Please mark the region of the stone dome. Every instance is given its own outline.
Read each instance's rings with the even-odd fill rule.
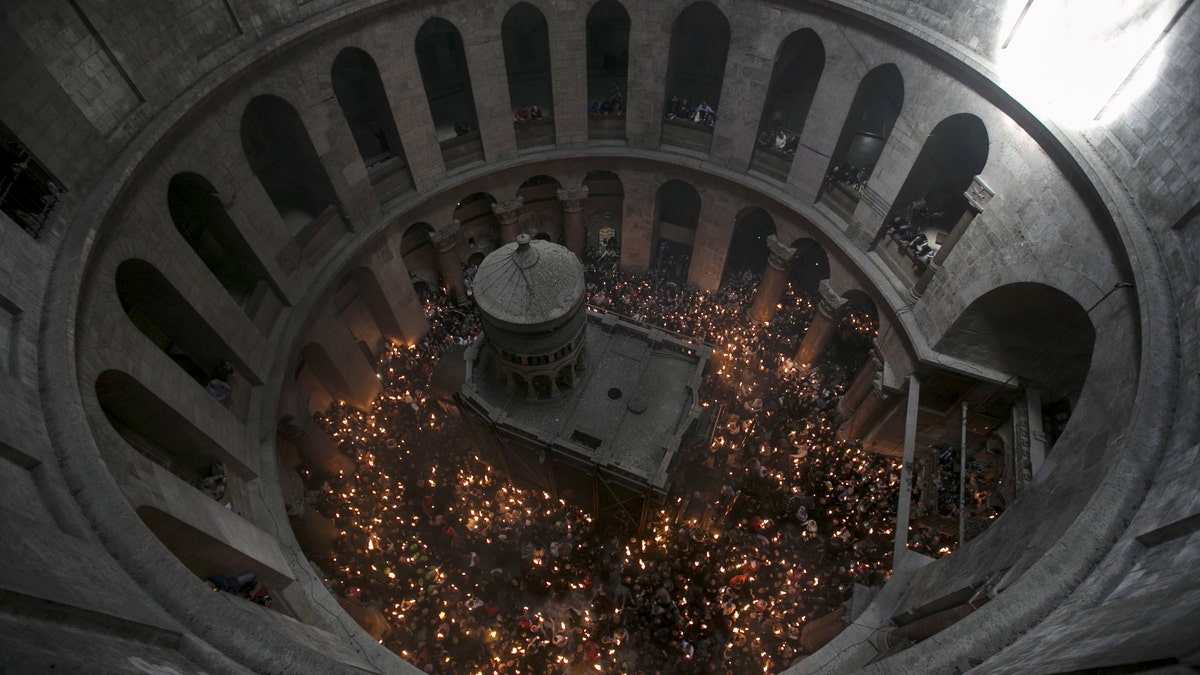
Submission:
[[[531,327],[553,324],[571,314],[581,306],[584,296],[584,270],[576,256],[565,247],[546,241],[532,239],[526,234],[520,234],[515,242],[503,246],[489,254],[480,265],[474,280],[474,297],[481,311],[494,322],[513,327]]]

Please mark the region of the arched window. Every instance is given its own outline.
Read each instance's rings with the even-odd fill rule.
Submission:
[[[791,34],[782,43],[777,51],[767,95],[759,125],[759,132],[752,160],[752,168],[782,181],[786,180],[822,74],[825,60],[823,43],[812,29],[802,29]]]
[[[973,178],[982,172],[988,158],[989,142],[986,127],[978,117],[964,112],[945,118],[936,125],[922,147],[876,237],[882,257],[900,277],[915,282],[967,209],[967,201],[963,194],[971,184]],[[920,248],[913,242],[925,242]]]
[[[860,83],[827,168],[827,176],[820,189],[821,199],[849,221],[902,109],[904,98],[904,83],[899,69],[893,64],[885,64],[872,69]]]
[[[596,170],[588,173],[583,182],[589,191],[584,206],[584,222],[588,235],[587,246],[603,250],[612,249],[618,251],[622,232],[624,192],[622,183],[618,175],[610,171]]]
[[[273,95],[260,95],[250,100],[243,113],[241,127],[242,146],[250,166],[290,231],[295,235],[300,234],[315,220],[336,209],[336,194],[298,113],[287,101]]]
[[[625,111],[628,86],[629,37],[631,24],[629,14],[618,0],[600,0],[592,6],[587,18],[587,91],[589,106],[589,139],[623,140],[625,136]]]
[[[447,20],[436,17],[426,21],[417,34],[415,45],[416,55],[428,103],[447,170],[455,169],[484,159],[471,83],[462,38],[456,27]]]
[[[767,237],[777,232],[774,221],[766,211],[760,207],[752,207],[744,210],[736,220],[726,256],[722,279],[722,283],[747,272],[757,275],[762,273],[768,257]]]
[[[709,2],[701,1],[688,6],[676,19],[673,25],[665,97],[663,133],[662,143],[707,153],[711,148],[712,129],[717,118],[730,38],[730,26],[724,14]]]
[[[663,277],[681,284],[687,282],[701,207],[701,199],[697,190],[690,184],[681,180],[672,180],[663,184],[657,191],[654,228],[652,240],[652,264]]]
[[[274,306],[282,303],[269,282],[269,274],[253,251],[240,230],[229,216],[215,189],[208,180],[196,173],[186,172],[173,176],[168,187],[168,208],[173,222],[185,240],[228,293],[253,319],[256,310],[264,306],[261,295],[269,295]]]
[[[547,21],[540,10],[525,1],[513,6],[506,14],[502,22],[502,38],[510,101],[513,116],[517,145],[520,149],[554,145],[555,141],[553,117],[553,91]]]
[[[364,50],[349,47],[340,51],[332,67],[331,78],[335,94],[380,201],[385,201],[414,188],[392,112],[376,63]]]

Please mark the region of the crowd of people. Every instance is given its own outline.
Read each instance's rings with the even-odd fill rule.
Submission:
[[[858,166],[845,163],[834,166],[826,175],[825,179],[828,187],[839,184],[848,187],[856,194],[861,195],[866,186],[875,166]]]
[[[924,232],[939,226],[944,216],[943,212],[933,211],[929,208],[925,199],[918,199],[908,204],[901,213],[894,215],[886,228],[886,233],[894,237],[906,246],[917,260],[926,265],[932,262],[936,252]]]
[[[626,101],[618,85],[614,84],[610,94],[608,98],[601,100],[593,100],[589,103],[588,112],[589,116],[618,116],[623,115],[626,107]]]
[[[715,126],[717,116],[715,110],[704,101],[694,107],[690,106],[686,98],[680,99],[676,96],[672,96],[668,103],[665,114],[666,119],[675,119],[688,121],[711,128]]]
[[[532,104],[527,106],[520,106],[514,110],[513,118],[516,123],[528,123],[532,121],[538,121],[544,119],[544,113],[540,107],[536,104]]]
[[[417,346],[389,348],[378,365],[384,391],[368,413],[337,405],[320,418],[342,451],[355,458],[355,471],[334,478],[310,474],[310,502],[340,531],[331,551],[309,551],[335,594],[385,616],[382,643],[428,673],[737,673],[781,671],[803,655],[804,624],[832,612],[851,595],[853,584],[879,585],[889,574],[899,475],[898,463],[836,439],[833,409],[866,355],[876,324],[869,315],[849,314],[821,364],[803,373],[790,359],[816,306],[814,296],[789,289],[769,328],[744,319],[759,280],[753,272],[729,274],[717,292],[704,292],[649,274],[622,273],[613,250],[606,248],[587,265],[586,286],[590,305],[702,340],[715,348],[701,397],[714,422],[710,438],[681,450],[689,471],[678,479],[666,506],[642,532],[616,528],[541,492],[518,489],[476,458],[465,425],[426,394],[435,362],[449,345],[469,343],[481,328],[472,306],[453,307],[439,294],[424,299],[432,330]]]
[[[799,145],[799,136],[788,132],[781,126],[777,126],[774,132],[767,130],[762,131],[757,140],[758,146],[764,148],[771,148],[779,152],[785,153],[789,155],[794,155]]]

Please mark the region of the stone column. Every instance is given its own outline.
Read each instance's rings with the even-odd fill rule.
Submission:
[[[920,380],[913,374],[909,379],[909,387],[906,414],[902,468],[899,492],[893,561],[899,561],[907,549],[908,529],[910,518],[917,424],[919,410]]]
[[[883,368],[883,362],[877,353],[873,350],[867,362],[862,367],[847,391],[839,400],[836,409],[836,416],[838,420],[843,421],[847,420],[852,416],[874,386]]]
[[[586,185],[578,188],[558,189],[557,194],[563,213],[563,231],[566,247],[582,260],[586,240],[583,219],[583,211],[584,201],[589,193],[589,189]]]
[[[968,207],[953,228],[948,238],[938,250],[930,264],[924,271],[915,284],[908,291],[909,300],[914,302],[920,298],[928,286],[932,278],[942,266],[946,258],[972,221],[981,213],[988,202],[995,194],[980,177],[976,175],[964,195],[968,203]]]
[[[819,287],[821,295],[816,312],[805,333],[795,359],[800,369],[807,370],[823,353],[834,334],[840,321],[842,309],[846,301],[835,293],[826,279],[821,281]]]
[[[313,420],[309,410],[309,400],[307,392],[300,388],[290,387],[282,392],[280,404],[280,416],[277,426],[277,434],[289,442],[296,448],[304,462],[315,471],[326,476],[333,476],[353,470],[354,461],[338,450],[332,438],[321,430]]]
[[[440,271],[452,301],[460,304],[467,299],[463,271],[457,248],[458,241],[457,236],[461,228],[461,223],[457,220],[453,220],[449,226],[430,234],[430,239],[436,251]]]
[[[514,242],[520,231],[519,219],[523,198],[519,197],[506,202],[500,202],[492,204],[492,210],[500,225],[501,245]]]
[[[797,249],[787,247],[778,241],[776,235],[772,234],[766,239],[769,255],[767,264],[764,269],[754,302],[750,310],[750,319],[760,323],[769,323],[776,313],[778,303],[787,284],[788,271]]]
[[[838,430],[838,439],[842,441],[861,439],[865,434],[870,432],[879,415],[891,404],[891,393],[884,390],[881,381],[874,381],[863,401],[857,407],[852,415]]]

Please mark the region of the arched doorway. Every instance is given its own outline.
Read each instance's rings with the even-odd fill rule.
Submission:
[[[760,207],[753,207],[743,211],[736,220],[726,257],[722,277],[722,284],[728,283],[735,277],[746,275],[746,278],[756,277],[761,275],[768,258],[767,238],[777,232],[774,221],[766,210]]]
[[[801,238],[791,242],[790,247],[796,250],[790,270],[789,280],[793,293],[803,294],[815,300],[819,290],[820,281],[830,278],[830,268],[827,254],[824,249],[816,240],[809,238]]]
[[[503,18],[501,31],[509,94],[517,145],[521,149],[555,145],[553,114],[553,92],[550,51],[547,22],[541,11],[527,2],[520,2],[512,7]]]
[[[717,118],[730,40],[730,27],[725,15],[708,1],[694,2],[682,11],[673,24],[670,53],[668,62],[662,135],[662,144],[708,153],[711,147],[712,130]],[[713,111],[711,115],[695,112],[709,108]]]
[[[563,224],[562,208],[558,199],[558,191],[562,187],[554,177],[543,175],[536,175],[523,182],[517,192],[518,196],[522,198],[522,206],[519,220],[521,232],[545,232],[553,242],[562,240]]]
[[[303,236],[305,229],[327,211],[336,209],[336,194],[302,121],[294,107],[286,101],[273,95],[259,95],[249,101],[241,117],[241,142],[249,165],[292,234]]]
[[[584,207],[584,220],[587,233],[587,247],[596,251],[598,255],[611,255],[615,258],[619,257],[622,228],[624,194],[623,185],[618,175],[610,171],[602,170],[595,170],[588,173],[583,182],[588,189],[588,195]]]
[[[901,277],[915,282],[967,209],[967,201],[963,194],[970,185],[974,177],[982,172],[988,158],[989,140],[985,125],[978,117],[964,112],[946,118],[937,124],[923,145],[875,239],[884,259]]]
[[[415,50],[427,100],[446,168],[452,170],[484,159],[483,148],[478,129],[478,120],[463,42],[458,30],[451,22],[435,16],[424,23],[416,36]]]
[[[895,65],[890,63],[876,67],[865,76],[859,85],[827,168],[826,178],[820,190],[821,199],[849,221],[902,109],[904,98],[904,85],[901,73]]]
[[[822,41],[812,29],[802,29],[791,34],[782,43],[777,51],[766,100],[760,120],[758,134],[752,160],[752,168],[779,180],[786,181],[825,64],[825,55]]]
[[[235,302],[247,309],[260,284],[267,284],[268,288],[262,290],[278,298],[267,282],[269,275],[236,225],[229,216],[215,189],[208,180],[196,173],[186,172],[173,176],[167,190],[168,209],[174,224],[184,239]]]
[[[392,112],[376,63],[365,51],[348,46],[338,54],[332,66],[331,77],[334,92],[372,183],[381,201],[398,195],[414,188]]]
[[[657,191],[654,230],[651,242],[653,248],[651,252],[652,266],[663,279],[683,285],[687,281],[701,207],[701,199],[697,190],[684,180],[671,180],[663,184]]]
[[[625,108],[628,91],[628,73],[630,17],[623,5],[616,0],[600,0],[592,6],[587,18],[587,90],[589,106],[589,139],[594,140],[623,140],[625,129]]]

